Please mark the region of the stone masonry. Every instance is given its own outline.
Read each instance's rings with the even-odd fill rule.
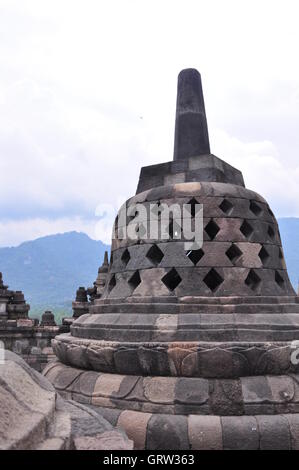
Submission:
[[[0,450],[83,450],[87,449],[96,450],[110,449],[131,450],[133,445],[123,432],[113,429],[110,423],[97,413],[88,407],[72,401],[65,401],[61,398],[47,379],[32,369],[17,355],[8,350],[1,356],[0,367]]]
[[[196,70],[186,69],[179,74],[175,135],[174,161],[142,168],[136,194],[126,202],[132,214],[122,225],[116,218],[107,279],[100,294],[86,304],[86,312],[73,322],[70,333],[58,335],[53,341],[53,347],[59,361],[47,366],[44,373],[63,396],[94,407],[113,423],[124,429],[135,444],[135,448],[160,449],[299,449],[299,365],[292,358],[295,340],[299,340],[299,300],[288,278],[277,220],[263,197],[245,187],[241,172],[211,154],[200,75]],[[170,238],[134,239],[118,237],[119,229],[135,225],[135,232],[141,234],[148,230],[148,216],[141,220],[134,208],[138,202],[151,209],[152,205],[189,204],[190,212],[183,215],[193,222],[197,204],[203,205],[203,246],[199,249],[186,250],[184,238],[176,237],[179,224],[173,218],[169,227]],[[163,211],[159,211],[158,218],[163,219]]]
[[[51,344],[52,339],[59,333],[65,333],[69,331],[69,327],[66,325],[57,326],[54,319],[54,315],[50,312],[45,312],[40,323],[38,319],[31,319],[28,315],[31,306],[26,303],[23,292],[10,290],[3,284],[2,273],[0,273],[0,336],[1,346],[18,354],[25,359],[27,363],[35,369],[41,371],[47,363],[55,357],[53,351]]]

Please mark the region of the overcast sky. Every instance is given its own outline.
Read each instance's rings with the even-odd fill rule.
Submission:
[[[0,0],[0,246],[9,246],[47,234],[74,230],[86,232],[93,238],[109,241],[111,231],[110,220],[99,222],[95,209],[109,203],[115,206],[135,193],[140,166],[172,160],[177,77],[179,70],[188,67],[198,68],[202,76],[212,152],[242,170],[247,187],[261,193],[270,203],[277,216],[299,216],[299,58],[298,1],[145,0]]]

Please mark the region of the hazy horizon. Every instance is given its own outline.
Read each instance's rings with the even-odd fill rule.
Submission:
[[[78,230],[68,230],[70,231],[60,232],[50,233],[30,239],[26,240],[23,241],[14,245],[0,245],[0,249],[3,248],[15,248],[25,243],[28,243],[33,242],[40,239],[58,235],[63,235],[71,233],[75,233],[85,235],[90,238],[90,239],[95,241],[99,241],[106,245],[110,245],[111,243],[111,239],[107,242],[98,238],[91,236],[86,232]],[[279,225],[280,220],[291,219],[295,219],[299,220],[299,217],[281,217],[277,218],[277,220]],[[111,228],[111,233],[112,231],[112,226]]]

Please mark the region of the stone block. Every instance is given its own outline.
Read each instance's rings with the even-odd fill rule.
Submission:
[[[243,399],[245,404],[255,403],[272,402],[272,392],[266,377],[262,376],[258,376],[256,377],[241,377],[240,379],[242,390]]]
[[[289,423],[285,416],[281,415],[274,415],[268,416],[258,415],[256,417],[258,425],[260,436],[260,450],[291,450],[291,437]]]
[[[222,429],[221,424],[220,417],[216,416],[210,416],[190,415],[188,418],[188,433],[191,450],[223,450],[222,435]]]
[[[204,379],[198,378],[185,378],[181,377],[177,378],[175,386],[175,402],[188,405],[201,405],[208,402],[209,396],[209,381]]]
[[[166,415],[158,414],[160,415],[152,415],[148,422],[147,429],[146,449],[157,450],[188,450],[189,448],[187,417]]]
[[[285,414],[284,417],[288,422],[289,424],[290,433],[291,441],[291,449],[294,450],[299,450],[299,414]]]
[[[185,181],[185,173],[183,172],[179,173],[171,174],[165,176],[164,179],[164,184],[167,185],[171,185],[179,183],[184,183]]]
[[[96,451],[103,450],[101,451],[114,450],[123,450],[127,451],[133,449],[133,442],[128,440],[117,431],[112,430],[110,431],[106,431],[100,434],[91,436],[76,437],[74,440],[74,446],[75,450],[83,451],[86,450],[92,451]]]
[[[134,443],[134,450],[140,450],[145,449],[146,441],[147,430],[147,426],[148,422],[152,415],[149,413],[143,413],[132,411],[126,410],[120,413],[118,420],[117,426],[123,429],[126,433],[129,439],[131,439]]]
[[[175,390],[177,379],[170,377],[147,377],[143,379],[144,393],[146,399],[154,403],[158,403],[165,404],[169,403],[172,404],[175,398]]]
[[[255,417],[251,416],[239,416],[237,417],[221,417],[222,430],[223,438],[223,449],[226,450],[259,450],[259,435],[258,426]]]
[[[231,379],[219,380],[215,379],[210,382],[210,407],[211,413],[224,416],[239,415],[243,414],[243,399],[241,385],[239,380],[229,380]]]

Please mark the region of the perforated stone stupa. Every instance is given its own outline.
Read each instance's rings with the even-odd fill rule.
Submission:
[[[129,239],[113,238],[107,282],[100,295],[89,303],[89,313],[81,316],[72,324],[71,333],[57,336],[53,346],[59,361],[47,367],[45,374],[65,397],[96,406],[114,424],[124,427],[137,448],[160,449],[236,449],[299,448],[299,370],[294,357],[294,340],[299,340],[299,301],[289,281],[277,222],[268,204],[261,196],[245,187],[242,173],[211,153],[200,74],[196,70],[186,69],[179,74],[175,134],[174,159],[170,162],[142,168],[136,195],[127,201],[128,208],[136,204],[189,204],[191,208],[188,217],[193,218],[196,204],[203,204],[204,242],[200,249],[186,250],[184,238],[176,238],[173,226],[171,239]],[[148,228],[148,220],[137,221],[136,232],[141,233]],[[113,229],[119,233],[118,218]],[[127,224],[132,224],[133,217],[128,217]]]

